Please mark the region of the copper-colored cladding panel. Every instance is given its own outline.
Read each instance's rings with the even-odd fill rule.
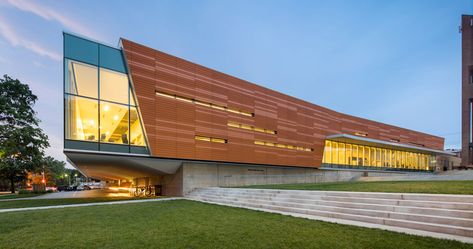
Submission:
[[[412,143],[422,144],[428,148],[443,150],[444,138],[434,136],[339,113],[283,94],[184,60],[124,39],[122,39],[123,48],[129,68],[137,97],[137,101],[142,115],[152,155],[159,157],[249,163],[292,166],[317,167],[321,165],[325,136],[342,133],[353,134],[357,132],[367,133],[369,138],[388,141],[395,139],[405,144]],[[158,91],[253,113],[254,117],[245,116],[156,95]],[[254,144],[255,140],[312,148],[311,152],[264,146]],[[226,126],[229,121],[277,131],[277,134],[269,134]],[[194,135],[227,139],[226,144],[194,140]]]

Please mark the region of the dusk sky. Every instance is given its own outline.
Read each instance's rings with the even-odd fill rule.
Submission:
[[[50,156],[65,160],[63,153],[62,31],[70,31],[117,47],[120,36],[128,39],[249,81],[340,112],[445,137],[445,148],[460,148],[461,47],[460,20],[462,14],[473,14],[473,0],[379,1],[196,1],[40,1],[0,0],[0,74],[7,74],[29,84],[39,99],[35,107],[42,121],[41,125],[51,140]]]

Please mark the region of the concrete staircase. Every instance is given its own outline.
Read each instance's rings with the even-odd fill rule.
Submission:
[[[277,190],[228,188],[199,188],[190,193],[187,198],[194,200],[226,205],[260,210],[332,222],[385,229],[413,234],[459,240],[464,242],[473,243],[473,195],[443,195],[421,194],[380,193],[358,192],[321,191]]]

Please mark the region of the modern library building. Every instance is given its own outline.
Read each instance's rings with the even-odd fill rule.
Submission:
[[[162,187],[162,194],[179,196],[187,193],[196,187],[332,181],[340,181],[367,174],[400,174],[408,172],[433,172],[438,166],[438,157],[453,155],[444,150],[444,138],[340,113],[237,78],[122,38],[116,48],[70,33],[64,33],[64,151],[70,163],[87,176],[122,186],[139,186],[158,185]]]

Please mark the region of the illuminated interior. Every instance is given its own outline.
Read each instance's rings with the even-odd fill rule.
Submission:
[[[263,133],[272,134],[277,134],[277,131],[266,129],[258,127],[250,126],[252,125],[241,124],[234,122],[229,122],[226,124],[230,127],[238,128],[248,130],[250,130]]]
[[[225,139],[219,138],[214,138],[203,136],[195,136],[195,140],[208,142],[221,143],[226,143],[229,142]]]
[[[328,164],[372,167],[395,168],[403,169],[430,170],[433,166],[434,156],[427,154],[383,148],[360,145],[326,140],[323,157],[323,163]]]
[[[127,75],[119,72],[69,60],[68,59],[66,64],[65,103],[65,133],[66,139],[87,141],[116,144],[140,146],[146,146],[144,133]]]
[[[128,86],[129,88],[128,77],[124,74],[101,68],[100,69],[100,99],[114,102],[128,104],[129,91]]]
[[[98,141],[98,102],[92,99],[68,95],[65,102],[66,108],[65,107],[66,134],[66,138],[75,140]]]
[[[293,150],[309,152],[313,151],[313,149],[311,148],[304,147],[300,146],[288,145],[278,143],[263,141],[254,141],[254,144],[258,145],[262,145],[264,146],[280,148]]]
[[[174,99],[180,101],[191,103],[198,105],[207,107],[215,109],[229,112],[245,116],[253,117],[254,113],[249,112],[235,109],[224,106],[219,105],[212,103],[202,101],[185,97],[156,91],[156,95],[159,96]]]

